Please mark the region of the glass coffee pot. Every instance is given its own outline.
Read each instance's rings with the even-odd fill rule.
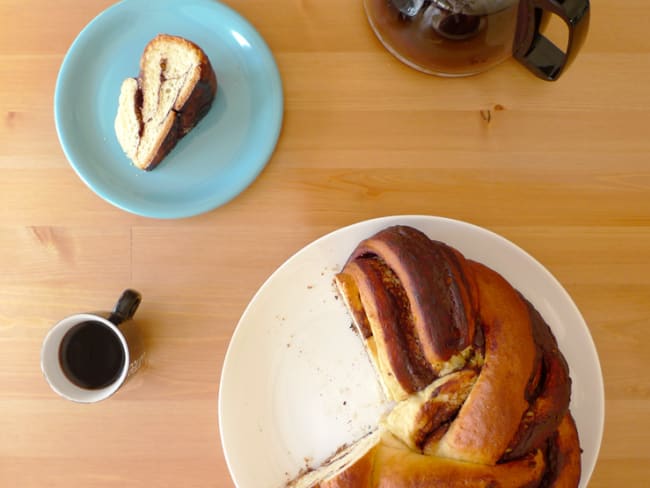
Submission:
[[[476,74],[487,70],[512,56],[539,77],[548,80],[556,80],[576,55],[587,34],[589,21],[589,0],[363,0],[369,21],[375,33],[387,49],[404,63],[423,72],[445,76],[464,76]],[[559,48],[541,33],[550,15],[556,15],[565,22],[568,29],[568,38],[566,50]]]

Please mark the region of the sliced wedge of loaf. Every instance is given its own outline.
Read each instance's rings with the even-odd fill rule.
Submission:
[[[117,114],[115,121],[115,131],[121,147],[136,167],[148,171],[154,169],[174,147],[180,138],[189,132],[207,113],[211,106],[217,90],[217,79],[209,60],[201,48],[192,42],[177,36],[160,34],[147,44],[140,61],[140,72],[138,78],[128,78],[122,83]]]

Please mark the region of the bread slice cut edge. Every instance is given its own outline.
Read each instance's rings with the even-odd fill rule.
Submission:
[[[160,34],[147,44],[140,61],[140,73],[138,78],[128,78],[122,83],[114,126],[116,135],[122,149],[136,167],[148,171],[154,169],[169,153],[181,138],[189,132],[208,112],[216,95],[217,85],[216,75],[205,53],[195,44],[181,37]]]

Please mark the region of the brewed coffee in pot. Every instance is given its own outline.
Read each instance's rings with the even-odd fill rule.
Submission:
[[[586,35],[589,16],[589,0],[566,0],[562,3],[555,0],[364,0],[367,15],[373,30],[387,49],[399,59],[410,66],[427,73],[445,76],[466,76],[482,72],[513,56],[537,75],[548,80],[554,80],[573,57]],[[557,47],[540,32],[545,16],[556,14],[566,22],[569,30],[569,41],[565,51]]]

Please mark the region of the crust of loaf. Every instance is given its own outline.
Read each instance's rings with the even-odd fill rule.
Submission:
[[[349,258],[348,263],[366,256],[374,256],[383,261],[401,283],[413,317],[413,325],[423,356],[437,374],[443,373],[447,367],[451,358],[472,345],[475,329],[474,316],[470,313],[475,302],[474,290],[463,278],[469,273],[465,271],[464,258],[443,243],[432,241],[420,231],[406,226],[392,226],[361,242]],[[455,313],[448,313],[448,309],[453,309]],[[437,297],[434,302],[430,297]]]
[[[475,327],[476,291],[469,266],[462,255],[443,243],[431,240],[418,230],[394,225],[361,242],[335,280],[341,294],[372,358],[388,397],[399,402],[424,388],[439,376],[445,375],[464,367],[472,354]]]
[[[186,134],[208,113],[217,90],[217,79],[209,60],[199,46],[181,37],[160,34],[147,44],[140,61],[140,72],[138,78],[130,78],[124,81],[121,88],[117,115],[115,121],[115,131],[121,147],[136,167],[148,171],[154,169]]]
[[[371,487],[376,488],[424,488],[435,487],[444,488],[533,487],[539,484],[546,468],[543,452],[538,450],[518,460],[493,466],[469,463],[448,459],[423,455],[409,450],[395,443],[385,441],[376,448],[373,477],[378,481]]]
[[[471,262],[479,294],[479,316],[483,327],[485,342],[485,364],[470,394],[455,420],[435,451],[435,455],[471,462],[494,465],[503,455],[517,431],[522,417],[529,406],[525,397],[527,385],[532,374],[536,352],[534,344],[532,326],[527,307],[516,292],[501,275],[479,263]]]
[[[536,450],[525,457],[509,463],[492,466],[473,464],[447,459],[427,456],[411,451],[389,433],[383,430],[376,439],[376,443],[367,446],[363,454],[347,465],[346,469],[311,485],[315,488],[428,488],[432,487],[447,488],[475,488],[502,487],[521,488],[538,486],[547,467],[542,450]]]
[[[428,238],[417,230],[398,226],[384,230],[361,242],[334,281],[359,331],[388,397],[399,402],[379,423],[380,437],[375,444],[362,446],[353,457],[322,477],[314,473],[311,486],[332,488],[519,487],[576,488],[580,479],[580,446],[577,430],[569,411],[571,384],[568,366],[549,327],[537,310],[501,274],[482,264],[464,258],[457,250]],[[435,378],[426,386],[420,387],[424,377],[416,366],[418,352],[430,362]],[[436,361],[432,362],[420,343],[449,339],[444,345],[429,344]],[[422,314],[432,302],[442,309],[431,318]]]

